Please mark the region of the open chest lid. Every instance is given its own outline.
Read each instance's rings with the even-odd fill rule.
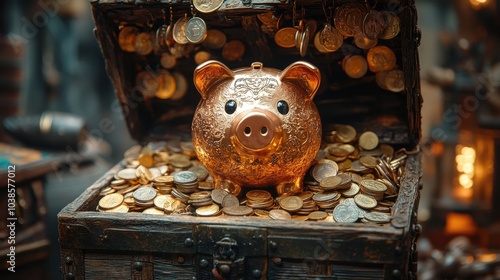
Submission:
[[[161,138],[166,134],[181,128],[189,129],[195,109],[201,97],[194,86],[193,72],[201,55],[221,61],[231,69],[250,66],[252,62],[259,61],[266,67],[281,69],[300,59],[319,67],[322,77],[320,88],[314,99],[321,116],[324,134],[330,132],[335,124],[350,124],[360,132],[371,130],[379,136],[380,142],[410,147],[417,145],[420,138],[421,104],[418,51],[420,37],[414,0],[343,1],[289,0],[242,0],[210,1],[211,5],[216,2],[222,2],[219,8],[205,14],[195,9],[190,0],[152,0],[91,0],[93,14],[96,25],[95,33],[103,54],[108,74],[112,80],[128,126],[131,136],[142,143]],[[346,57],[357,55],[367,58],[369,51],[361,49],[353,37],[343,36],[343,42],[336,52],[318,48],[314,41],[317,33],[323,31],[326,22],[335,27],[335,21],[342,17],[347,21],[364,22],[367,13],[386,15],[385,21],[388,26],[387,14],[391,14],[393,21],[399,21],[399,32],[392,38],[378,39],[377,46],[385,46],[394,52],[396,62],[394,67],[404,74],[399,78],[401,92],[382,85],[377,80],[380,75],[370,69],[359,78],[350,78],[344,70]],[[188,19],[194,16],[203,19],[207,30],[225,37],[221,46],[219,36],[207,43],[180,45],[163,37],[167,27],[183,19]],[[295,46],[284,48],[284,43],[274,38],[280,30],[288,27],[297,28],[307,22],[316,23],[315,32],[311,28],[306,52]],[[140,53],[135,45],[120,35],[125,28],[135,34],[135,41],[140,34],[148,34],[154,45],[152,51]],[[175,84],[174,90],[165,95],[151,94],[147,88],[151,80],[144,77],[154,77],[161,80],[155,86]],[[342,14],[340,10],[348,5],[361,5],[363,13],[361,21],[355,13]],[[229,49],[230,42],[235,42],[236,48]],[[199,8],[205,1],[196,1]],[[167,60],[175,55],[175,61]]]

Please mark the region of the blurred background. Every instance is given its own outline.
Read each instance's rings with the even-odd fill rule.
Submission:
[[[42,162],[28,167],[28,172],[19,172],[20,189],[28,201],[40,199],[37,209],[32,209],[24,222],[28,232],[21,237],[31,242],[19,264],[40,270],[39,279],[60,279],[57,234],[57,213],[79,195],[108,169],[121,160],[126,149],[135,143],[128,133],[124,118],[104,66],[104,60],[93,33],[94,23],[91,16],[90,5],[87,0],[58,1],[54,0],[0,0],[0,120],[15,116],[20,117],[0,128],[0,143],[22,142],[26,148],[35,150],[18,150],[19,162],[31,162],[34,157]],[[419,243],[420,264],[420,279],[453,278],[460,274],[462,278],[481,279],[496,279],[500,276],[500,218],[500,0],[418,0],[416,4],[422,36],[419,49],[421,72],[421,91],[423,96],[421,149],[424,172],[418,218],[423,227],[423,234]],[[49,120],[55,123],[61,118],[67,120],[60,124],[60,129],[77,138],[52,139],[45,144],[63,147],[61,151],[54,153],[41,152],[29,143],[39,144],[45,140],[38,130]],[[15,149],[1,143],[0,153]],[[5,170],[8,163],[0,158],[1,169]],[[4,131],[6,127],[17,132],[13,135]],[[51,115],[46,113],[55,111],[59,113]],[[58,132],[45,131],[49,135]]]

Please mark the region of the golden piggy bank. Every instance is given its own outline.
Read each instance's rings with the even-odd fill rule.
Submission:
[[[207,61],[197,67],[194,73],[194,83],[202,98],[195,112],[192,125],[193,142],[197,156],[214,178],[215,187],[225,189],[236,195],[240,194],[242,187],[258,187],[275,186],[279,195],[290,195],[302,191],[302,179],[316,155],[321,143],[321,122],[316,106],[312,100],[319,87],[321,76],[317,68],[305,62],[295,62],[282,71],[271,68],[266,68],[259,62],[252,63],[251,67],[231,70],[218,61]]]

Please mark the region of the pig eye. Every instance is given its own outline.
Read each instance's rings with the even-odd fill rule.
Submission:
[[[289,107],[286,101],[280,100],[282,101],[278,101],[277,105],[277,109],[280,114],[285,115],[289,112]]]
[[[236,111],[237,105],[235,101],[234,100],[230,100],[226,102],[225,107],[225,112],[228,114],[232,114]]]

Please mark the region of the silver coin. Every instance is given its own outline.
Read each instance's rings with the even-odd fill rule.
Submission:
[[[228,207],[237,206],[239,205],[239,201],[237,197],[231,194],[226,194],[222,200],[221,206],[224,207]]]
[[[154,199],[157,194],[157,191],[153,188],[148,186],[146,187],[141,187],[134,191],[133,195],[134,199],[140,202],[147,202],[153,199]]]
[[[335,220],[335,221],[340,222],[352,223],[357,221],[359,219],[359,215],[357,210],[354,206],[347,204],[338,204],[333,211],[333,216]]]
[[[207,34],[207,30],[206,25],[203,19],[199,17],[194,17],[190,19],[189,19],[186,25],[185,31],[185,35],[188,41],[195,44],[200,43],[206,38]]]
[[[365,212],[364,218],[369,221],[377,223],[389,223],[392,218],[392,217],[386,214],[375,212],[367,212],[366,214]]]
[[[191,171],[178,171],[174,176],[174,182],[177,183],[182,184],[186,184],[194,182],[197,180],[197,174]]]

